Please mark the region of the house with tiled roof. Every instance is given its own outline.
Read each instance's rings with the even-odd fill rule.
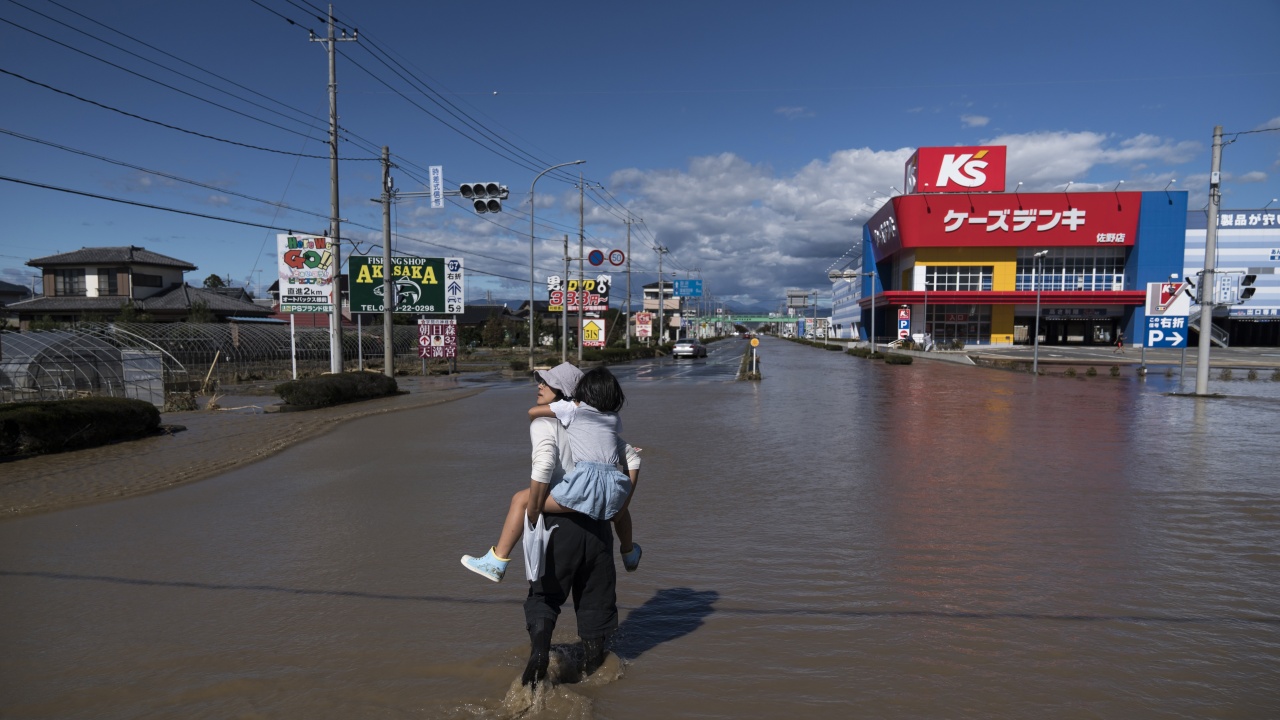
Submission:
[[[157,322],[185,321],[196,306],[206,307],[219,321],[231,317],[266,317],[271,311],[254,304],[241,288],[226,292],[186,285],[183,274],[198,269],[194,264],[135,246],[87,248],[29,260],[26,265],[41,269],[44,293],[32,299],[10,305],[6,308],[17,315],[21,326],[26,329],[31,321],[47,319],[59,322],[70,322],[91,319],[114,319],[127,303]]]

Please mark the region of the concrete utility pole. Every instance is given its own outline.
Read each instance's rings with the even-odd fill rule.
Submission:
[[[578,316],[577,320],[578,332],[577,352],[578,366],[581,367],[583,359],[583,327],[585,296],[584,289],[585,281],[583,261],[585,233],[584,220],[584,185],[582,172],[580,175],[579,183],[580,197],[579,262],[578,301]]]
[[[343,356],[341,316],[341,291],[342,259],[341,255],[338,165],[337,93],[336,76],[336,41],[356,41],[359,33],[354,31],[350,38],[343,29],[341,38],[336,37],[331,3],[328,10],[327,38],[316,38],[312,33],[310,41],[325,43],[328,54],[330,121],[331,209],[330,238],[333,244],[334,272],[330,337],[331,373],[343,372]]]
[[[631,346],[631,318],[630,313],[631,291],[631,225],[633,221],[629,215],[625,222],[627,226],[626,256],[627,270],[627,293],[625,310],[626,316],[626,348],[629,350]]]
[[[1210,345],[1212,337],[1215,283],[1216,241],[1220,195],[1220,173],[1222,142],[1222,126],[1215,126],[1213,138],[1210,183],[1204,263],[1200,286],[1200,326],[1197,363],[1196,395],[1207,395],[1210,358]]]
[[[660,347],[665,333],[664,320],[664,314],[665,300],[663,271],[662,267],[663,261],[663,256],[669,252],[668,248],[659,245],[654,248],[658,256],[659,267],[658,278],[658,297],[659,301],[658,306],[659,314],[658,333],[657,343]]]
[[[384,346],[384,374],[388,377],[394,377],[393,318],[395,307],[394,285],[392,280],[390,211],[394,188],[390,173],[389,146],[384,146],[382,150],[383,188],[381,199],[383,206],[383,295],[384,313],[383,324]]]

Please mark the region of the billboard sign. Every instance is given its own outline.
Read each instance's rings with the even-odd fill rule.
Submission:
[[[331,239],[324,237],[284,234],[278,234],[278,264],[280,313],[332,313],[335,270]]]
[[[611,274],[600,274],[594,279],[585,279],[581,281],[582,288],[579,292],[579,280],[575,278],[568,279],[567,286],[559,275],[547,276],[548,297],[548,311],[555,313],[565,311],[578,312],[580,301],[585,303],[581,309],[585,312],[603,312],[608,310]]]
[[[425,258],[406,256],[392,257],[394,306],[393,312],[417,314],[430,313],[460,314],[465,310],[464,300],[465,281],[462,258]],[[382,258],[377,256],[351,256],[349,265],[351,310],[356,313],[379,313],[384,311],[384,286]]]
[[[880,261],[900,250],[917,247],[1130,247],[1135,244],[1142,193],[1135,192],[1063,193],[1028,194],[916,195],[894,197],[867,223],[876,260]]]
[[[1004,146],[973,147],[921,147],[906,163],[904,183],[908,194],[919,193],[935,193],[1004,192],[1008,149]]]
[[[457,354],[457,327],[455,318],[443,319],[419,319],[419,356],[424,359],[437,358],[455,358]]]

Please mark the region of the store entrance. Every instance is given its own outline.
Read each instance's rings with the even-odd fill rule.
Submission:
[[[1075,318],[1071,319],[1041,318],[1040,325],[1041,345],[1078,345],[1089,346],[1096,345],[1107,346],[1113,344],[1120,329],[1120,318],[1103,317],[1099,318]],[[1035,318],[1020,318],[1016,321],[1019,326],[1025,323],[1027,329],[1025,333],[1017,333],[1019,337],[1024,337],[1027,344],[1031,344]]]

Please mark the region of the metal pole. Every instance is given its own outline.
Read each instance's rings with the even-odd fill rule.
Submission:
[[[1047,250],[1033,255],[1033,286],[1036,291],[1036,307],[1033,342],[1034,349],[1033,354],[1033,374],[1038,376],[1038,359],[1039,329],[1041,310],[1041,289],[1037,273],[1037,264],[1042,266],[1043,260],[1043,255]]]
[[[1210,183],[1210,196],[1208,206],[1204,267],[1200,285],[1201,292],[1200,304],[1201,308],[1195,395],[1207,395],[1210,358],[1210,347],[1213,325],[1214,294],[1216,287],[1215,279],[1217,222],[1220,199],[1220,174],[1222,139],[1222,126],[1214,126]]]
[[[534,306],[535,266],[534,262],[535,242],[535,228],[534,224],[535,202],[535,189],[537,180],[548,172],[560,167],[585,163],[585,160],[578,160],[549,167],[538,174],[531,183],[530,193],[530,293],[528,310],[529,314],[529,346],[528,369],[532,373],[534,364]]]
[[[383,320],[384,362],[384,374],[388,377],[393,377],[394,372],[393,324],[394,302],[394,294],[392,278],[390,209],[392,200],[393,184],[390,174],[389,147],[385,145],[382,150],[383,184],[382,202],[383,206],[383,290],[384,315]]]

